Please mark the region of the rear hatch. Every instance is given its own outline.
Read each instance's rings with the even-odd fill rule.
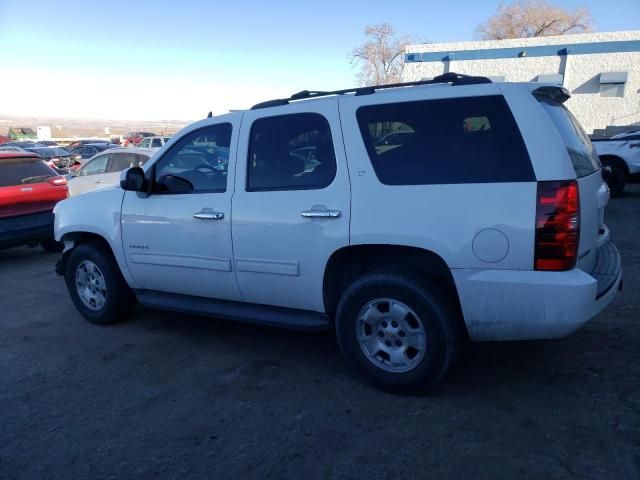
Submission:
[[[54,205],[59,201],[68,197],[66,180],[45,164],[39,157],[25,156],[26,157],[0,158],[0,218],[17,216],[53,210]]]
[[[566,146],[568,154],[573,165],[578,183],[580,202],[580,235],[577,262],[576,266],[586,272],[591,272],[596,262],[596,248],[604,243],[608,237],[608,231],[604,225],[604,210],[609,200],[609,192],[603,180],[598,156],[590,140],[576,119],[566,107],[560,102],[561,98],[555,98],[549,95],[535,95],[559,132]]]

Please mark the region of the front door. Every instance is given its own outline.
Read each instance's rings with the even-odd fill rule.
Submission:
[[[297,308],[323,312],[324,308],[322,296],[324,269],[331,254],[349,243],[350,197],[350,186],[336,102],[326,103],[302,102],[286,107],[287,114],[281,114],[279,107],[247,111],[243,118],[237,160],[236,190],[233,201],[233,240],[237,280],[245,301],[253,303]]]
[[[232,267],[231,220],[231,199],[233,191],[233,163],[228,160],[235,157],[237,126],[231,123],[222,123],[196,129],[186,134],[161,156],[147,172],[155,177],[153,192],[148,196],[138,192],[126,192],[122,209],[122,239],[128,267],[138,286],[142,289],[229,300],[240,300],[239,290]]]

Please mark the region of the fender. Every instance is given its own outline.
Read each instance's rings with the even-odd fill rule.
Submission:
[[[92,191],[70,198],[58,203],[54,209],[54,235],[56,240],[65,242],[63,258],[77,245],[77,237],[86,234],[96,235],[102,238],[109,246],[125,279],[131,288],[137,288],[138,286],[128,269],[122,246],[121,225],[121,209],[125,191],[117,187]]]

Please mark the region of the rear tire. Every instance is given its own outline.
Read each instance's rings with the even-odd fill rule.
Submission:
[[[349,364],[380,388],[401,393],[422,393],[435,387],[452,367],[459,354],[464,337],[459,310],[449,294],[432,280],[396,273],[383,272],[366,274],[348,287],[339,302],[336,318],[336,331],[339,345]]]
[[[65,281],[73,302],[80,313],[90,322],[103,325],[111,324],[128,318],[136,302],[135,295],[125,281],[111,252],[97,242],[89,242],[81,244],[72,250],[66,263]]]
[[[610,194],[612,198],[620,197],[623,193],[626,185],[626,176],[624,171],[619,166],[615,165],[609,165],[611,172],[607,181],[610,190]]]

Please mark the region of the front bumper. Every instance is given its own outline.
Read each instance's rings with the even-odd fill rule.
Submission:
[[[588,273],[576,268],[565,272],[491,270],[453,270],[454,279],[457,287],[464,318],[471,339],[477,341],[525,340],[559,338],[569,335],[599,313],[611,303],[622,283],[622,273],[619,254],[612,242],[607,242],[596,251],[598,255],[594,269]]]

